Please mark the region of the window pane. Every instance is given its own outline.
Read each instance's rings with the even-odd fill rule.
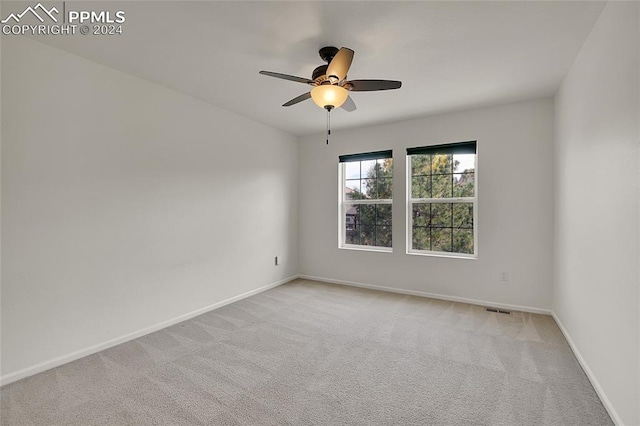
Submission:
[[[377,184],[376,179],[362,179],[361,184],[361,191],[363,195],[363,198],[370,199],[374,199],[378,198],[377,193]]]
[[[421,203],[412,205],[413,224],[412,249],[421,250],[473,254],[474,247],[473,234],[473,203]]]
[[[444,175],[432,175],[432,198],[450,198],[452,193],[452,175],[448,174]]]
[[[416,176],[412,177],[411,188],[412,198],[431,198],[431,180],[430,176]]]
[[[347,237],[350,235],[354,238],[359,239],[357,232],[354,232],[360,224],[360,214],[358,211],[359,206],[355,206],[352,204],[347,204],[344,206],[345,210],[344,225]],[[348,238],[344,241],[348,244],[357,244],[349,242],[349,238]]]
[[[391,226],[376,226],[376,245],[386,247],[392,247],[392,235]]]
[[[346,244],[350,244],[359,245],[360,243],[360,230],[358,226],[350,226],[352,227],[347,227],[345,233],[345,242]]]
[[[360,162],[361,164],[361,172],[362,178],[375,178],[376,176],[376,166],[375,168],[377,161],[375,160],[369,160]]]
[[[475,171],[475,154],[454,154],[453,159],[454,173],[473,172]]]
[[[425,227],[413,227],[412,249],[417,250],[430,250],[430,244],[429,229]]]
[[[411,155],[411,164],[412,176],[427,175],[431,174],[431,155]]]
[[[360,244],[364,245],[375,246],[375,225],[362,225],[360,228]]]
[[[357,162],[348,162],[344,163],[345,165],[345,179],[360,179],[360,162],[356,161]]]
[[[473,203],[455,203],[453,208],[454,222],[454,228],[460,228],[473,229]]]
[[[430,222],[430,204],[413,204],[413,226],[428,226]]]
[[[360,199],[362,198],[360,190],[360,184],[361,186],[360,180],[345,180],[345,186],[344,195],[345,199]]]
[[[453,251],[458,253],[473,254],[474,252],[474,244],[473,231],[464,229],[454,229],[453,236]]]
[[[361,182],[361,190],[362,198],[371,199],[392,199],[392,179],[384,178],[382,179],[363,179]]]
[[[439,154],[435,155],[411,155],[412,167],[411,192],[411,198],[439,198],[462,197],[475,197],[475,177],[474,173],[475,163],[475,154]]]
[[[392,199],[393,182],[391,178],[381,178],[376,180],[377,199]]]
[[[453,174],[453,197],[473,197],[475,194],[474,185],[475,187],[474,173],[466,173],[462,174]]]
[[[356,208],[359,212],[360,224],[365,225],[375,225],[376,221],[376,205],[357,205]]]
[[[377,160],[377,177],[380,178],[392,178],[392,166],[393,160],[391,159],[381,159]]]
[[[452,173],[452,155],[448,154],[440,154],[432,156],[431,167],[431,174],[448,174]]]
[[[451,210],[452,204],[446,203],[441,204],[439,203],[431,204],[431,227],[451,227]]]
[[[433,251],[452,252],[452,228],[432,228],[431,233],[431,240],[432,246],[431,250]]]
[[[387,204],[380,204],[375,206],[377,210],[376,223],[378,225],[392,225],[392,206]]]
[[[388,204],[378,204],[376,205],[345,205],[345,244],[391,247],[392,241],[392,206]]]

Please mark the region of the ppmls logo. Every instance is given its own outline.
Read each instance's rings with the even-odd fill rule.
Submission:
[[[73,35],[77,34],[86,35],[121,35],[123,31],[122,23],[126,21],[125,12],[121,10],[93,10],[77,9],[71,10],[66,8],[66,2],[63,1],[52,7],[47,7],[40,3],[33,6],[27,6],[24,10],[11,12],[6,18],[1,20],[3,35]],[[79,2],[72,3],[77,6]]]
[[[54,14],[58,15],[59,11],[56,7],[53,7],[49,10],[40,3],[39,3],[34,7],[28,6],[23,12],[18,14],[12,13],[5,19],[0,22],[3,24],[8,24],[12,19],[15,23],[19,23],[20,21],[25,15],[30,14],[36,17],[41,23],[45,22],[41,15],[48,16],[52,21],[57,23],[58,21]]]

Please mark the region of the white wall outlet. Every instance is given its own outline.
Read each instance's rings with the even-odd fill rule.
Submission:
[[[276,265],[281,265],[282,263],[282,258],[279,256],[275,256],[275,265],[278,266]]]
[[[508,272],[504,271],[503,271],[499,273],[499,280],[502,282],[507,282],[509,281],[509,277]]]

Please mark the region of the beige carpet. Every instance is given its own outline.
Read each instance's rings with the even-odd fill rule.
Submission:
[[[607,425],[612,423],[552,317],[515,312],[511,315],[489,313],[477,306],[298,280],[177,325],[1,388],[0,422],[5,425],[309,425]]]

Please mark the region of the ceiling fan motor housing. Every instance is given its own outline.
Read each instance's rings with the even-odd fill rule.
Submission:
[[[319,54],[320,56],[325,62],[330,63],[331,61],[338,52],[339,50],[338,48],[331,46],[328,46],[324,47],[319,50]]]

